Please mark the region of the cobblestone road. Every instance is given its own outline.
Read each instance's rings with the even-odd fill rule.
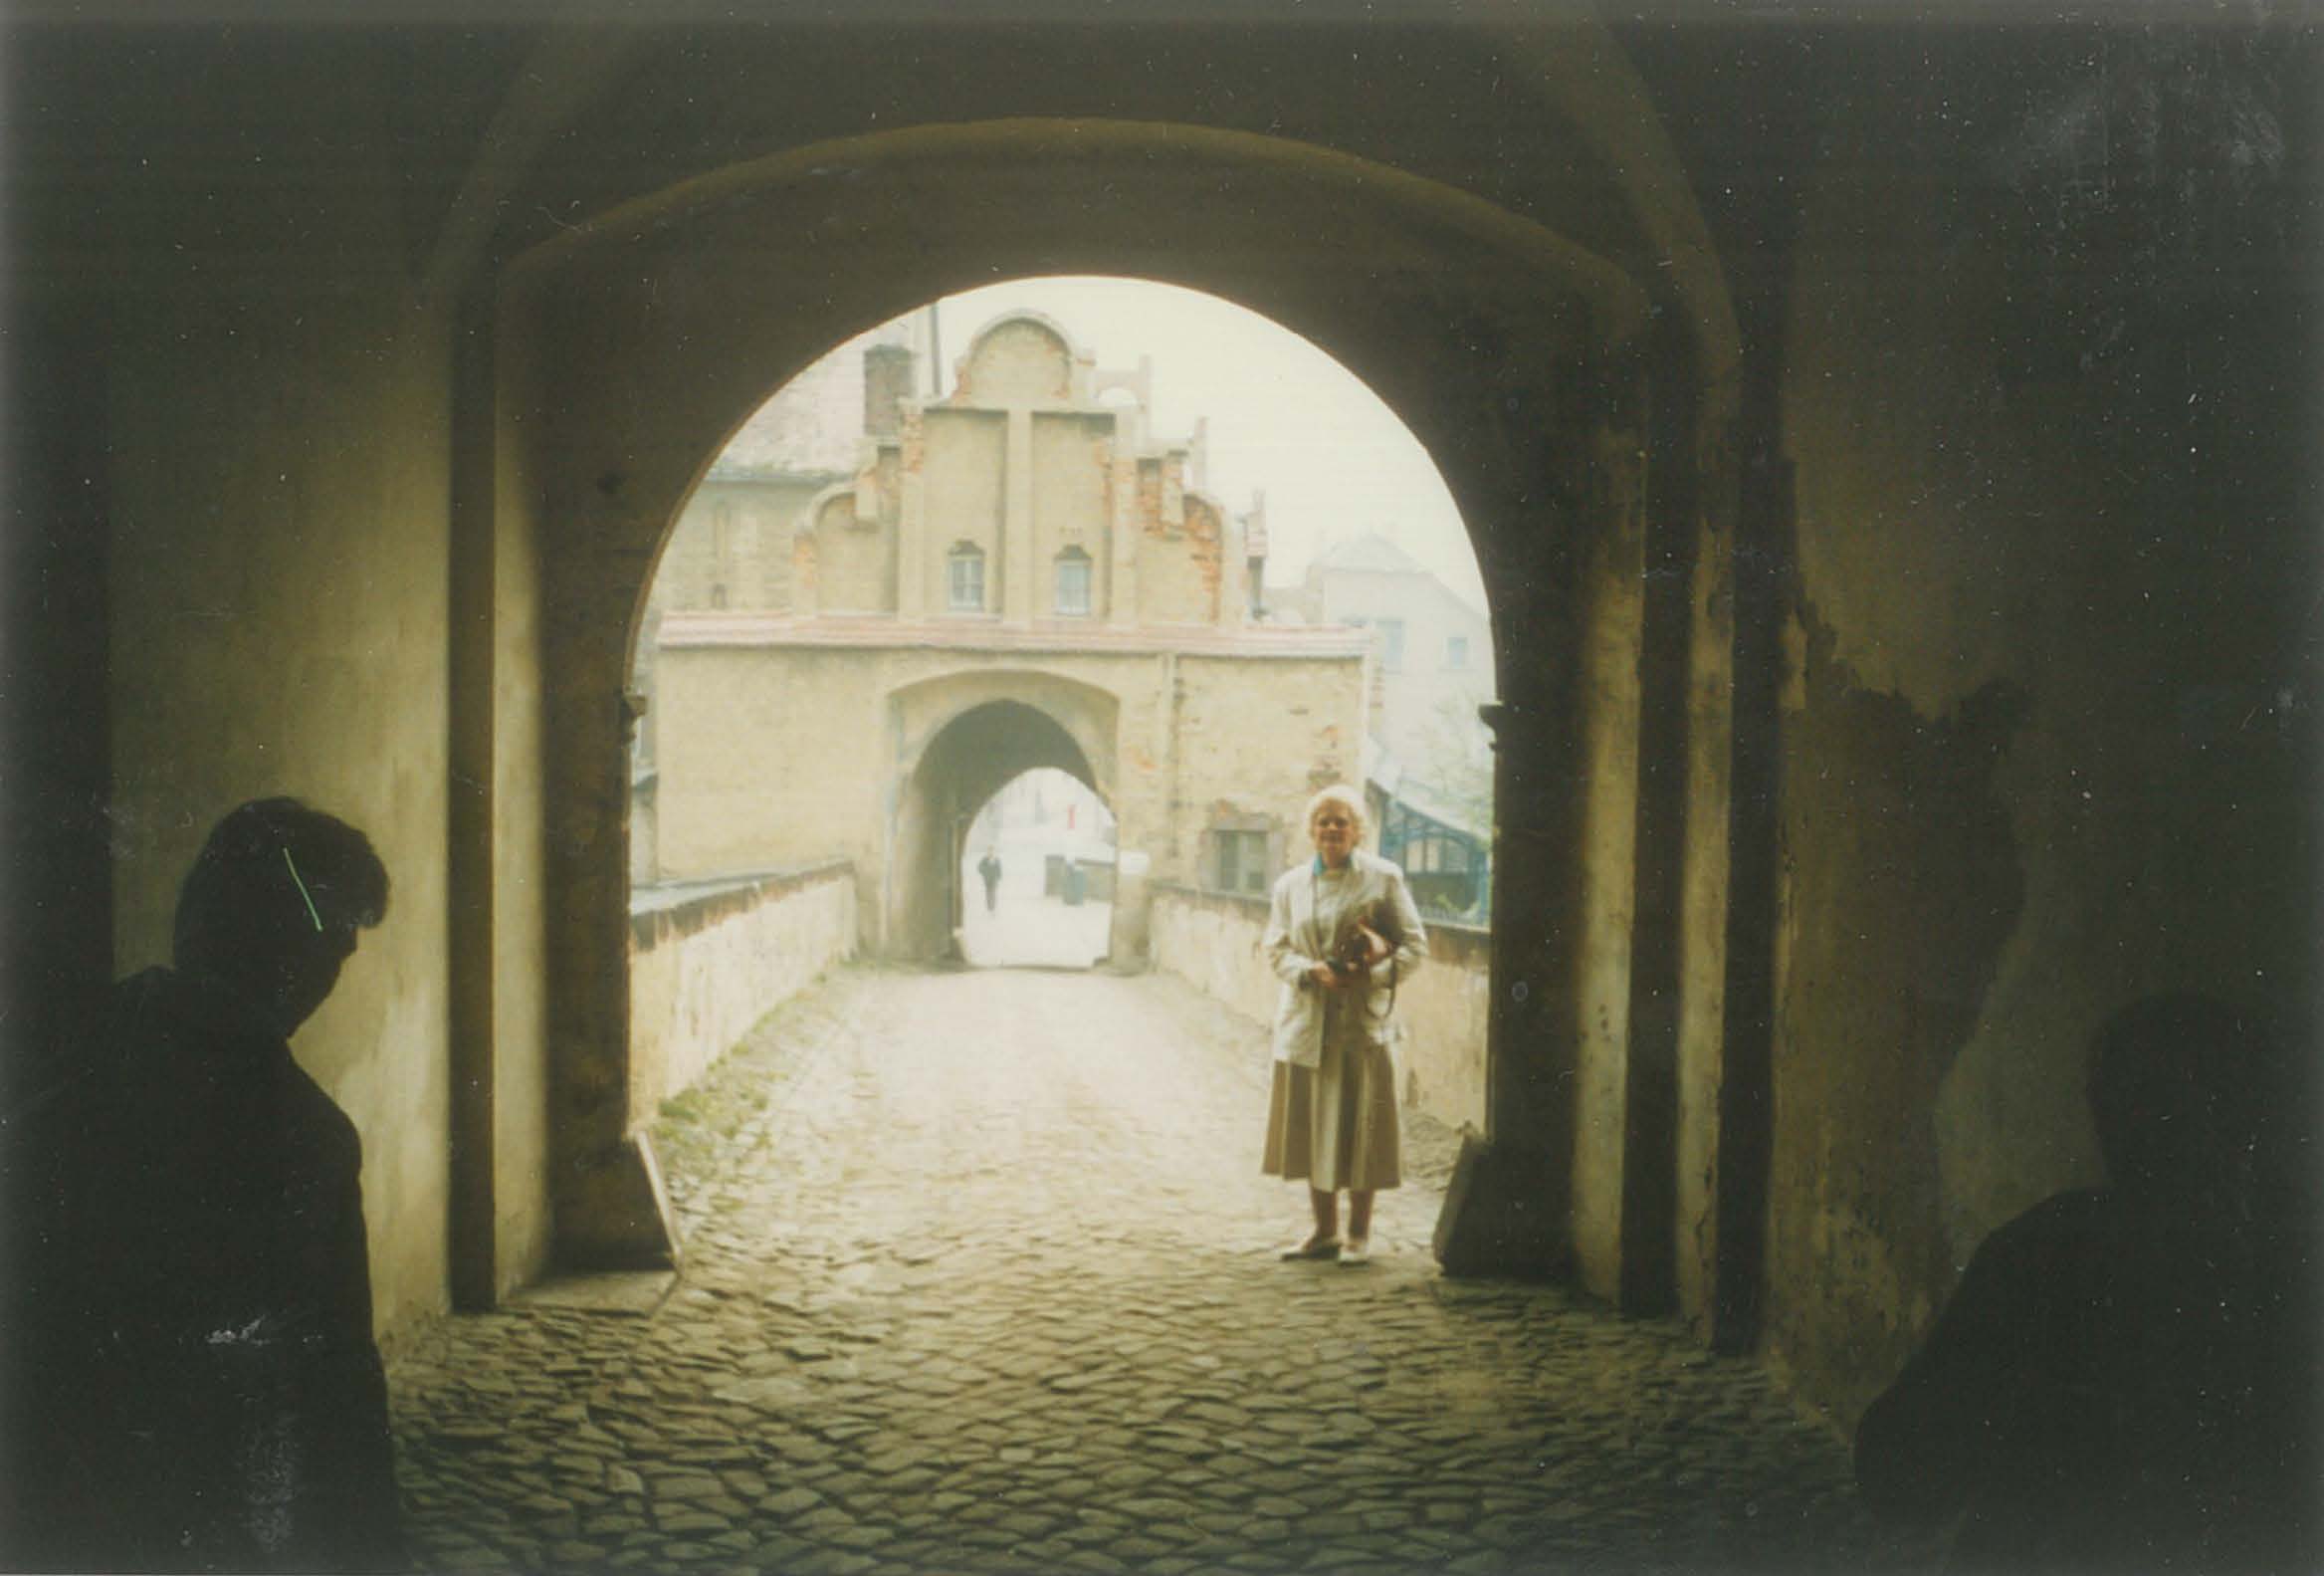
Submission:
[[[1558,1289],[1442,1280],[1425,1251],[1451,1142],[1440,1130],[1411,1135],[1416,1184],[1382,1197],[1372,1266],[1278,1262],[1305,1213],[1301,1191],[1255,1175],[1266,1066],[1260,1030],[1166,979],[1023,971],[925,974],[848,970],[763,1023],[658,1135],[689,1239],[684,1277],[552,1287],[501,1313],[454,1318],[423,1333],[391,1363],[400,1465],[425,1567],[909,1573],[964,1571],[1340,1572],[1870,1568],[1898,1563],[1854,1503],[1840,1447],[1796,1417],[1753,1365],[1707,1358],[1672,1327],[1620,1321]]]

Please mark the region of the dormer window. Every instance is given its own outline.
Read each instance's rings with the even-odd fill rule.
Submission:
[[[1088,555],[1080,548],[1067,548],[1057,557],[1054,605],[1057,615],[1067,617],[1087,617],[1092,609],[1092,563]]]
[[[982,612],[985,607],[985,563],[983,552],[973,544],[963,542],[955,545],[948,556],[948,607],[953,612]]]

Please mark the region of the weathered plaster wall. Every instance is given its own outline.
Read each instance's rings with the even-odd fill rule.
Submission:
[[[365,828],[388,866],[394,888],[386,924],[366,937],[333,996],[295,1039],[295,1052],[360,1130],[377,1314],[388,1326],[445,1303],[447,1186],[446,774],[450,326],[446,312],[417,304],[395,270],[307,284],[279,276],[257,287],[236,260],[288,245],[299,255],[399,256],[405,243],[384,165],[353,159],[377,184],[321,203],[294,183],[245,185],[204,203],[203,147],[157,134],[143,145],[155,200],[127,220],[154,273],[114,311],[107,437],[113,465],[111,705],[116,960],[123,972],[167,960],[175,890],[209,825],[237,801],[291,792]],[[274,100],[278,135],[334,143],[377,83],[356,72],[343,91]],[[257,92],[221,62],[218,93]]]
[[[1142,536],[1138,539],[1140,617],[1143,622],[1212,622],[1219,616],[1222,522],[1217,508],[1205,501],[1181,495],[1174,511],[1167,502],[1150,501],[1142,518]],[[1174,474],[1178,458],[1172,455],[1163,474]]]
[[[495,1298],[536,1278],[550,1262],[554,1226],[549,1180],[551,1144],[545,948],[542,732],[540,528],[529,512],[522,445],[506,423],[506,410],[485,411],[496,423],[494,497],[490,514],[473,525],[491,533],[492,573],[489,585],[469,592],[489,595],[490,667],[478,672],[461,666],[454,675],[456,708],[487,702],[491,789],[483,835],[489,847],[489,918],[481,958],[463,955],[472,938],[456,918],[475,898],[455,884],[454,975],[457,989],[483,987],[489,996],[490,1110],[490,1166],[476,1185],[490,1187],[489,1200],[455,1198],[455,1213],[490,1209],[490,1292]],[[457,1294],[487,1273],[480,1263],[456,1265]],[[455,789],[470,789],[466,752],[456,744]],[[471,1031],[466,1016],[455,1013],[455,1035]],[[456,1108],[456,1132],[466,1128]]]
[[[927,513],[922,539],[927,547],[917,563],[904,563],[904,572],[917,574],[924,582],[925,607],[934,610],[948,609],[948,558],[958,544],[972,545],[984,555],[984,611],[999,612],[1006,570],[1003,555],[1004,492],[1006,477],[1006,416],[999,411],[935,409],[923,414],[926,471],[944,480],[924,492]]]
[[[1431,925],[1428,963],[1398,988],[1395,1010],[1409,1035],[1401,1051],[1404,1100],[1451,1126],[1482,1129],[1485,1120],[1487,1036],[1491,1003],[1490,933],[1470,926]]]
[[[826,610],[863,612],[894,609],[896,602],[896,539],[893,520],[876,513],[869,521],[861,517],[858,499],[852,490],[826,502],[816,517],[814,536],[816,588],[815,607]]]
[[[867,790],[838,791],[834,785],[877,785],[891,773],[893,746],[881,725],[885,691],[880,667],[850,650],[790,650],[772,663],[758,650],[681,646],[661,652],[658,701],[663,717],[658,827],[663,872],[680,880],[779,866],[830,854],[851,859],[860,873],[879,868],[883,805]],[[865,892],[867,912],[877,909],[873,893]]]
[[[960,366],[958,397],[980,404],[1055,403],[1066,401],[1073,392],[1071,349],[1055,331],[1029,319],[1010,319],[981,334]]]
[[[1034,414],[1031,429],[1031,458],[1036,484],[1032,494],[1035,560],[1035,617],[1056,616],[1057,557],[1069,548],[1077,548],[1090,559],[1090,598],[1086,616],[1101,621],[1111,614],[1108,596],[1111,561],[1107,489],[1111,474],[1115,419],[1111,416]]]
[[[1706,487],[1728,486],[1697,501],[1704,528],[1688,590],[1690,633],[1686,678],[1687,736],[1684,847],[1678,928],[1680,994],[1675,1068],[1673,1287],[1678,1308],[1707,1334],[1713,1332],[1720,1249],[1718,1219],[1724,1160],[1722,1134],[1729,1033],[1726,974],[1729,962],[1731,793],[1733,771],[1735,587],[1732,472],[1707,465]]]
[[[1605,502],[1607,527],[1591,544],[1583,568],[1587,607],[1579,680],[1584,729],[1582,772],[1585,772],[1583,879],[1585,925],[1579,938],[1582,997],[1576,1062],[1572,1242],[1582,1281],[1591,1291],[1610,1300],[1621,1291],[1626,1151],[1630,1139],[1629,1078],[1631,978],[1637,847],[1638,736],[1644,524],[1636,435],[1604,432],[1597,437],[1595,474]]]
[[[1360,784],[1364,733],[1360,658],[1243,661],[1190,654],[1175,659],[1170,699],[1175,768],[1168,794],[1172,810],[1167,841],[1157,856],[1157,873],[1166,879],[1193,882],[1201,870],[1202,834],[1216,813],[1262,814],[1295,847],[1305,840],[1305,804],[1317,789],[1335,783]]]
[[[2141,993],[2179,987],[2303,1003],[2313,973],[2307,809],[2289,705],[2306,682],[2295,634],[2316,570],[2291,448],[2309,374],[2282,332],[2310,263],[2291,246],[2283,99],[2234,42],[2186,37],[1988,55],[1858,43],[1851,90],[1835,92],[1802,207],[1782,417],[1797,477],[1797,574],[1792,681],[1785,716],[1769,1340],[1814,1395],[1848,1419],[1896,1372],[1984,1234],[2044,1194],[2098,1174],[2080,1087],[2085,1043],[2101,1018]],[[2242,259],[2231,280],[2210,272],[2223,255]]]
[[[944,728],[972,706],[1009,699],[1033,705],[1066,727],[1118,818],[1123,848],[1149,854],[1157,876],[1185,880],[1199,869],[1202,832],[1219,806],[1270,815],[1278,826],[1294,827],[1315,788],[1352,778],[1361,765],[1362,695],[1354,674],[1361,658],[1258,658],[1175,653],[1044,653],[1035,659],[994,651],[669,645],[661,653],[662,767],[657,818],[664,870],[689,877],[772,867],[834,851],[854,861],[862,881],[867,945],[883,934],[880,913],[904,900],[885,872],[920,867],[892,844],[921,755]]]
[[[1408,1035],[1398,1054],[1402,1102],[1452,1126],[1481,1127],[1484,1118],[1486,1040],[1490,987],[1490,941],[1487,933],[1466,927],[1432,926],[1428,962],[1398,988],[1394,1013]],[[1183,979],[1263,1025],[1272,1024],[1279,986],[1261,951],[1269,900],[1168,885],[1157,890],[1151,913],[1152,958],[1156,967]],[[1255,1054],[1266,1054],[1262,1028]]]
[[[686,897],[675,895],[632,911],[630,970],[630,1101],[641,1120],[695,1083],[763,1016],[834,965],[854,955],[856,935],[855,880],[845,863],[834,861],[789,874]]]
[[[656,564],[652,608],[722,606],[766,608],[790,606],[794,531],[808,502],[832,480],[824,473],[752,476],[713,471],[689,499]],[[827,592],[834,577],[827,570],[824,577]]]

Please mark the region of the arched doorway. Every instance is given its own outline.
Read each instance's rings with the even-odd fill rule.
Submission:
[[[1732,326],[1715,310],[1653,317],[1659,284],[1468,194],[1334,153],[1249,135],[1173,126],[1042,121],[923,128],[786,154],[681,187],[536,250],[511,271],[501,304],[508,336],[525,346],[502,396],[528,437],[511,468],[533,479],[528,505],[560,544],[545,560],[545,665],[559,677],[546,708],[552,929],[548,941],[562,1176],[621,1175],[635,1149],[620,1091],[620,847],[618,673],[659,536],[719,439],[746,414],[772,367],[797,368],[844,335],[979,275],[1077,272],[1161,278],[1233,300],[1307,336],[1373,386],[1429,447],[1473,531],[1498,629],[1524,631],[1524,657],[1500,648],[1498,794],[1506,809],[1499,840],[1487,1127],[1497,1159],[1469,1198],[1485,1201],[1467,1262],[1539,1267],[1571,1255],[1592,1286],[1650,1304],[1672,1277],[1702,1279],[1718,1246],[1675,1216],[1710,1212],[1708,1193],[1632,1186],[1636,1171],[1717,1170],[1718,1076],[1680,1078],[1681,1062],[1720,1056],[1733,457]],[[608,1252],[652,1227],[621,1183],[575,1186],[559,1225],[569,1256]],[[1168,243],[1156,243],[1158,206],[1176,215]],[[1641,715],[1679,721],[1642,735]],[[1640,1259],[1667,1271],[1632,1280]]]
[[[960,894],[955,932],[960,960],[971,968],[1032,968],[1084,970],[1113,962],[1114,899],[1122,860],[1118,820],[1105,800],[1079,777],[1056,769],[1036,768],[1007,781],[966,819],[959,859],[951,871]]]
[[[1007,782],[1040,767],[1062,771],[1096,790],[1098,778],[1074,736],[1045,710],[1018,700],[990,700],[971,705],[945,722],[918,753],[903,776],[894,818],[889,866],[891,933],[898,950],[907,956],[930,959],[953,956],[967,896],[959,881],[968,827],[975,815]]]

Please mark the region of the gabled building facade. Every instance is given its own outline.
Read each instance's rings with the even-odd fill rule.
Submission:
[[[1363,631],[1258,625],[1249,615],[1257,563],[1242,520],[1198,487],[1199,445],[1156,442],[1150,433],[1148,371],[1102,372],[1054,321],[1024,313],[1003,316],[974,336],[944,398],[915,398],[916,355],[908,345],[878,341],[863,349],[866,422],[853,472],[804,500],[789,531],[787,573],[695,578],[661,605],[652,658],[656,875],[692,880],[844,854],[856,862],[867,945],[904,957],[946,953],[959,919],[958,857],[970,821],[994,791],[1023,770],[1055,766],[1091,785],[1120,820],[1116,953],[1133,956],[1143,945],[1142,895],[1149,878],[1198,880],[1224,856],[1254,865],[1279,859],[1314,788],[1361,773],[1366,729]],[[731,481],[715,467],[670,550],[718,529]],[[757,606],[713,599],[720,585],[754,591]],[[875,793],[834,791],[834,783],[876,783]]]

